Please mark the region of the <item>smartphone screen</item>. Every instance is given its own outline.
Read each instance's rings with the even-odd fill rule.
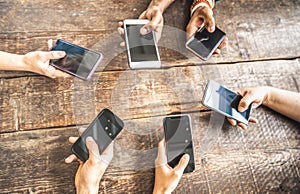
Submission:
[[[124,125],[122,121],[122,120],[109,110],[107,109],[103,109],[85,131],[74,144],[72,147],[72,152],[79,158],[84,162],[88,159],[89,155],[88,148],[87,150],[86,143],[86,138],[89,136],[93,138],[98,145],[99,150],[101,154],[115,138],[120,132],[123,129]]]
[[[166,143],[166,147],[168,164],[173,168],[178,165],[179,162],[181,158],[184,154],[189,154],[190,158],[188,165],[185,169],[184,172],[185,173],[191,172],[195,170],[194,154],[193,149],[192,135],[190,122],[190,118],[187,114],[182,116],[178,116],[166,117],[164,120],[164,128]]]
[[[212,80],[209,80],[208,84],[207,84],[203,100],[203,104],[208,107],[226,116],[234,119],[247,125],[250,117],[251,112],[251,108],[252,106],[250,105],[247,110],[243,112],[239,112],[237,109],[240,101],[243,97],[236,93],[222,86],[218,83]]]
[[[226,34],[218,28],[216,27],[214,32],[212,33],[208,32],[206,28],[204,27],[203,27],[198,30],[198,32],[186,43],[186,47],[202,59],[207,60],[213,53],[223,40],[225,38]]]
[[[84,48],[62,40],[57,40],[56,45],[52,50],[55,51],[65,51],[67,55],[63,58],[59,59],[51,60],[51,64],[59,69],[76,76],[77,77],[87,80],[91,75],[94,71],[100,62],[102,56],[101,54]]]
[[[145,35],[140,35],[140,29],[146,24],[126,24],[125,28],[127,33],[128,43],[131,62],[153,61],[158,61],[159,59],[153,32],[151,32]]]

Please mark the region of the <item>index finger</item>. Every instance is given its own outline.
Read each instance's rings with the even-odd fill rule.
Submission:
[[[201,27],[203,23],[203,21],[199,20],[200,19],[196,17],[192,17],[186,28],[187,38],[188,39],[194,35],[198,31],[199,27]]]
[[[214,19],[212,10],[206,7],[204,8],[203,8],[202,12],[204,19],[205,26],[207,30],[211,33],[215,31],[215,19]]]
[[[72,154],[66,158],[65,159],[65,163],[72,163],[73,161],[77,161],[81,163],[83,162],[78,158],[77,159],[76,155]]]
[[[69,137],[69,139],[68,139],[70,143],[74,144],[78,139],[80,137],[71,137],[73,136]]]

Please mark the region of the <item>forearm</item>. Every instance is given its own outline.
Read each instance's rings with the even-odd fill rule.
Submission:
[[[95,187],[83,187],[85,188],[80,187],[76,188],[76,193],[79,194],[98,194],[99,190],[99,189],[98,185],[97,187],[93,186]]]
[[[270,87],[268,89],[268,93],[267,98],[263,104],[268,107],[282,114],[299,122],[300,122],[300,93],[293,92],[279,89]]]
[[[152,6],[157,6],[161,11],[162,13],[176,0],[152,0],[150,4],[149,3],[149,7]]]
[[[20,55],[8,53],[0,51],[0,70],[22,70],[26,71],[28,70],[26,66],[23,62],[23,56],[25,55]]]

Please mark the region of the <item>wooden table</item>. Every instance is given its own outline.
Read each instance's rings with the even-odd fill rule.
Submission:
[[[106,107],[111,109],[125,121],[125,128],[116,140],[113,160],[101,180],[100,193],[152,193],[154,178],[153,162],[156,156],[157,143],[161,137],[162,120],[165,116],[180,113],[189,114],[192,119],[196,166],[195,172],[183,176],[175,193],[300,193],[300,124],[264,107],[259,108],[252,113],[259,119],[259,124],[250,124],[247,132],[229,125],[223,117],[206,109],[201,103],[204,87],[207,79],[214,79],[231,88],[266,85],[299,92],[300,78],[300,1],[296,0],[244,0],[230,1],[224,0],[218,3],[214,12],[218,26],[226,32],[229,39],[229,45],[222,51],[222,55],[215,56],[206,64],[188,53],[184,48],[184,30],[189,18],[188,9],[192,1],[178,0],[164,13],[165,29],[160,42],[160,53],[163,63],[163,68],[158,70],[129,70],[127,63],[127,58],[124,48],[118,47],[121,40],[116,34],[117,22],[126,18],[136,18],[147,6],[149,1],[132,0],[124,1],[82,0],[71,1],[51,0],[0,0],[0,35],[1,51],[23,54],[30,51],[47,49],[46,41],[50,38],[55,39],[60,38],[103,52],[106,57],[90,82],[84,82],[74,78],[62,79],[53,79],[27,72],[10,72],[0,71],[0,193],[74,193],[74,178],[78,164],[65,164],[64,160],[70,153],[70,145],[67,140],[69,136],[78,136],[77,129],[90,123],[100,110]]]

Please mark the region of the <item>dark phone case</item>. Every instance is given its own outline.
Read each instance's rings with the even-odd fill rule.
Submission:
[[[113,135],[109,135],[110,139],[106,139],[108,143],[100,146],[98,143],[99,150],[101,154],[107,147],[116,137],[121,131],[123,129],[124,125],[123,121],[108,109],[103,109],[92,122],[84,132],[79,138],[73,145],[71,149],[71,150],[78,158],[84,162],[89,158],[89,153],[86,151],[87,149],[85,142],[85,138],[83,141],[82,137],[86,137],[89,132],[90,134],[90,130],[93,130],[93,128],[98,120],[102,126],[108,126],[108,130],[101,130],[103,131],[100,130],[106,128],[104,127],[100,128],[102,129],[96,129],[100,131],[104,135],[102,136],[106,136],[110,133]],[[91,136],[97,143],[96,139],[98,138],[92,135]],[[84,146],[84,151],[79,145]]]
[[[207,84],[206,84],[202,100],[201,101],[201,102],[203,105],[216,111],[225,116],[227,115],[224,115],[225,114],[221,112],[221,111],[213,109],[213,108],[209,106],[205,103],[206,95],[208,95],[207,91],[210,83],[211,81],[212,80],[208,80]],[[231,104],[231,107],[237,110],[238,108],[239,103],[242,98],[242,96],[238,94],[235,95],[237,95],[234,99]],[[252,103],[251,103],[246,111],[247,111],[246,114],[246,119],[249,121],[252,110]],[[238,120],[238,119],[231,117],[229,118],[232,118],[240,122],[242,122]],[[221,87],[223,87],[229,90],[229,89],[223,86]],[[243,122],[246,125],[248,125],[248,123],[245,123]]]
[[[191,51],[197,56],[204,60],[208,60],[208,59],[213,53],[221,43],[224,39],[226,35],[224,32],[217,27],[215,27],[215,31],[212,33],[208,32],[206,28],[203,25],[203,27],[199,29],[197,33],[190,39],[188,40],[186,44],[186,48]]]
[[[99,59],[98,60],[94,65],[89,74],[87,77],[83,77],[66,69],[55,64],[55,60],[50,60],[50,65],[51,65],[58,69],[76,77],[83,80],[88,81],[91,77],[91,76],[95,71],[102,59],[102,57],[103,57],[101,53],[85,48],[74,44],[64,40],[60,39],[59,38],[56,42],[56,44],[60,44],[58,43],[61,42],[68,45],[79,48],[90,51],[99,55]],[[54,48],[51,49],[51,51],[57,51],[54,46]],[[65,51],[64,49],[63,51]]]
[[[165,117],[163,121],[165,136],[167,146],[166,146],[168,165],[172,167],[173,169],[178,164],[182,156],[186,153],[190,154],[190,158],[188,166],[185,168],[184,173],[194,172],[195,168],[194,153],[193,148],[192,133],[192,129],[190,119],[191,118],[187,115],[180,115],[182,116],[177,116]],[[171,150],[168,149],[170,149],[168,145],[169,140],[174,136],[174,134],[168,139],[167,135],[165,134],[169,134],[169,130],[170,131],[174,132],[174,130],[181,130],[181,132],[186,131],[186,128],[174,129],[168,126],[167,124],[169,119],[180,119],[185,117],[187,117],[188,121],[189,131],[185,136],[181,136],[182,138],[182,142],[185,142],[183,141],[188,140],[188,145],[185,144],[184,146],[180,147],[176,146],[176,151],[178,151],[178,154],[175,155],[177,155],[173,160],[169,161],[171,156],[169,154]],[[180,151],[180,149],[183,149],[183,151]],[[190,149],[190,151],[187,151],[187,149]],[[181,146],[178,144],[177,144],[177,145]]]

